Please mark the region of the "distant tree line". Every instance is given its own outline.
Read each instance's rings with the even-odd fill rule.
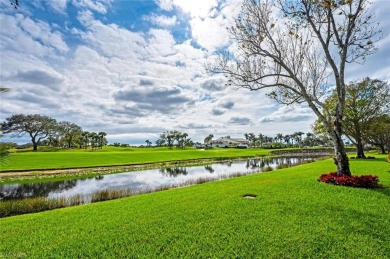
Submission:
[[[184,149],[189,146],[192,146],[194,143],[191,139],[187,133],[185,133],[175,130],[171,131],[167,131],[160,134],[159,140],[158,138],[155,143],[157,147],[167,146],[169,149],[173,149],[175,147],[179,149]],[[147,146],[150,147],[152,143],[148,140],[146,140]]]
[[[330,140],[323,136],[317,136],[309,131],[304,138],[305,133],[301,132],[295,132],[291,134],[287,134],[277,133],[275,137],[265,135],[260,133],[261,134],[256,135],[253,133],[245,133],[244,136],[246,140],[248,140],[250,147],[271,148],[270,147],[274,148],[293,147],[303,147],[324,146],[331,145]]]
[[[31,139],[31,143],[34,151],[38,151],[38,146],[48,146],[60,148],[82,148],[86,149],[89,147],[94,150],[102,147],[107,144],[106,133],[102,131],[97,133],[95,132],[84,131],[81,127],[74,123],[66,121],[57,122],[56,120],[50,117],[38,114],[27,115],[21,114],[16,114],[8,118],[0,124],[0,129],[3,134],[11,134],[11,137],[15,137],[24,135],[28,135]]]

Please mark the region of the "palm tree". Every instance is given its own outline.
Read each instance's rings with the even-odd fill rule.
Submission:
[[[152,143],[152,142],[148,140],[144,141],[146,142],[147,147],[150,147]]]
[[[293,135],[293,137],[297,146],[299,146],[299,144],[300,144],[302,140],[302,135],[305,133],[301,132],[294,132]]]
[[[284,136],[284,140],[286,143],[288,147],[290,144],[291,135],[288,134]]]
[[[85,131],[81,133],[83,140],[83,142],[86,150],[88,148],[89,142],[89,138],[90,132],[86,131]]]
[[[264,135],[260,133],[259,135],[258,133],[258,140],[260,144],[260,148],[261,147],[263,146],[264,136]]]
[[[284,138],[283,134],[282,133],[278,133],[277,135],[276,133],[276,139],[279,140],[279,141],[281,145]]]
[[[108,134],[105,132],[99,132],[98,135],[99,139],[99,143],[100,149],[102,149],[104,137]]]
[[[212,140],[214,136],[213,134],[209,134],[204,140],[204,143],[205,145],[209,145]]]
[[[90,132],[88,136],[91,144],[91,148],[94,150],[97,143],[99,139],[99,137],[96,132]]]

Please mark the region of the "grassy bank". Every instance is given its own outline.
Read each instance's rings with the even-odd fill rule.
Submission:
[[[299,257],[322,258],[386,258],[390,253],[390,226],[389,217],[390,209],[389,188],[374,190],[334,186],[317,182],[318,175],[335,170],[331,160],[318,162],[275,171],[177,189],[130,197],[117,200],[0,219],[0,256],[35,258],[62,257],[117,258],[129,257],[138,258],[207,257],[230,258],[234,257],[249,258],[259,257],[278,258],[295,258]],[[390,187],[390,165],[385,160],[385,155],[373,160],[352,160],[351,165],[354,174],[377,174],[383,185]],[[241,196],[247,194],[257,194],[256,199],[246,199]]]
[[[228,158],[254,156],[261,156],[268,155],[271,150],[265,149],[222,149],[218,148],[207,150],[202,150],[190,148],[183,150],[160,148],[122,148],[106,147],[101,150],[90,151],[80,150],[70,150],[50,152],[14,152],[0,165],[0,173],[7,171],[30,170],[57,169],[94,167],[103,166],[115,166],[122,165],[143,164],[161,162],[177,161],[193,159],[218,158]]]

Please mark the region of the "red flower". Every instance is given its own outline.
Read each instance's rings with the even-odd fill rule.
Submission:
[[[376,188],[380,187],[379,184],[379,180],[377,176],[371,175],[355,176],[351,176],[345,175],[339,176],[338,177],[336,172],[332,172],[327,174],[322,174],[318,180],[322,182],[328,183],[336,185],[348,186],[364,188]]]

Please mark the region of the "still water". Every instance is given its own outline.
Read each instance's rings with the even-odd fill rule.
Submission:
[[[243,174],[249,174],[263,171],[264,167],[268,166],[275,168],[281,164],[294,164],[302,162],[304,160],[312,160],[312,158],[304,157],[281,157],[277,158],[263,158],[243,160],[237,160],[225,162],[219,162],[212,164],[200,166],[176,167],[136,171],[120,173],[81,179],[25,184],[10,184],[0,185],[0,200],[9,200],[34,197],[47,197],[51,198],[58,197],[71,197],[75,195],[84,195],[86,196],[98,191],[110,189],[130,189],[134,191],[152,190],[166,186],[178,186],[204,178],[209,179],[220,179],[232,176],[238,173]]]

